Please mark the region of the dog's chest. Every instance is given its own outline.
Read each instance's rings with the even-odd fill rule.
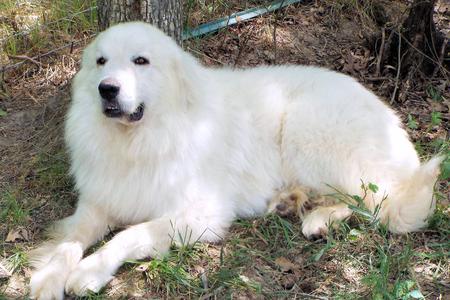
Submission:
[[[177,208],[179,200],[185,186],[186,178],[186,173],[169,163],[161,164],[142,162],[121,161],[116,159],[110,163],[103,161],[93,164],[86,163],[84,168],[76,174],[77,184],[81,193],[85,195],[85,201],[93,201],[105,209],[111,217],[123,223],[130,224],[141,222],[159,217]]]

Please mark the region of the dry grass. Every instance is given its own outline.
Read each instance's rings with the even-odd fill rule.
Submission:
[[[363,298],[386,299],[409,299],[421,295],[432,300],[450,294],[450,266],[448,259],[450,225],[448,173],[439,184],[437,190],[439,208],[431,220],[429,230],[402,236],[389,234],[384,228],[370,223],[357,214],[348,222],[331,231],[326,241],[307,242],[300,234],[300,222],[295,216],[287,219],[272,215],[252,220],[239,220],[234,224],[228,237],[219,244],[199,244],[174,249],[165,259],[130,262],[121,268],[117,276],[104,291],[87,299],[120,298],[218,298],[229,297],[254,298],[359,299]],[[76,197],[72,190],[72,181],[67,175],[68,165],[62,139],[63,115],[68,102],[68,83],[78,67],[82,44],[71,49],[67,48],[39,60],[39,64],[27,63],[17,69],[6,71],[0,86],[0,126],[0,162],[3,167],[0,176],[0,264],[12,271],[9,277],[0,279],[0,298],[25,298],[27,293],[26,283],[30,274],[25,252],[41,241],[43,230],[50,222],[72,213]],[[333,1],[323,0],[288,7],[277,15],[267,15],[221,31],[217,34],[185,42],[186,48],[208,65],[254,66],[260,64],[280,64],[284,63],[320,65],[352,75],[383,98],[390,99],[395,83],[395,76],[374,77],[377,56],[368,46],[367,41],[379,30],[370,8],[382,3],[391,19],[405,6],[402,1]],[[425,157],[441,151],[449,153],[449,84],[447,75],[439,74],[433,78],[418,78],[400,83],[400,102],[394,104],[420,153]],[[187,25],[192,26],[260,4],[265,1],[193,1],[187,1]],[[42,47],[21,48],[14,54],[31,56],[49,50],[60,42],[71,41],[73,37],[86,38],[92,33],[90,26],[73,27],[67,32],[61,24],[52,33],[57,37],[65,35],[68,39],[47,39]],[[16,234],[14,241],[6,241],[8,234]],[[1,18],[9,11],[2,10]]]

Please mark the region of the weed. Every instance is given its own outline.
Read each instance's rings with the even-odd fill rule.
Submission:
[[[417,122],[411,114],[408,114],[408,115],[407,119],[408,117],[407,124],[408,128],[413,129],[418,129],[418,127],[419,127]]]
[[[7,258],[6,258],[4,263],[9,272],[13,273],[17,270],[20,269],[28,264],[28,259],[26,254],[23,249],[16,248],[13,252],[14,253]]]
[[[39,155],[36,165],[35,174],[38,184],[43,187],[48,187],[58,191],[67,190],[71,190],[72,184],[70,177],[68,175],[68,168],[69,170],[68,160],[64,151],[65,150],[61,150],[53,155],[43,153]]]
[[[427,89],[426,90],[427,96],[433,100],[434,101],[440,102],[443,101],[443,97],[441,91],[433,86],[434,85],[429,85]]]
[[[373,193],[373,194],[377,193],[378,189],[377,185],[373,183],[368,183],[367,185],[361,181],[361,186],[362,196],[356,195],[351,195],[343,192],[333,186],[329,186],[336,193],[328,195],[335,198],[340,202],[345,204],[355,213],[359,216],[365,221],[369,223],[369,227],[374,228],[378,227],[380,225],[378,216],[380,212],[383,202],[388,198],[385,194],[380,202],[380,203],[375,206],[373,210],[367,207],[365,203],[366,198]]]
[[[138,262],[128,262],[134,264],[140,264],[138,268],[144,271],[145,275],[151,283],[153,288],[157,292],[165,291],[169,295],[188,295],[195,291],[201,293],[202,289],[200,281],[189,272],[192,266],[192,264],[199,260],[199,255],[202,251],[202,248],[196,244],[189,246],[173,247],[167,256],[159,259],[152,259],[151,261],[142,263]]]
[[[51,22],[51,29],[68,34],[74,34],[94,31],[97,23],[96,16],[96,10],[95,1],[91,0],[77,0],[73,1],[63,0],[52,2],[49,10],[51,14],[47,17],[54,22]]]
[[[408,299],[413,298],[422,300],[423,296],[416,284],[409,276],[409,265],[414,254],[410,244],[407,244],[400,253],[390,253],[389,244],[385,239],[384,245],[377,245],[377,252],[375,258],[375,262],[371,263],[371,267],[368,274],[361,281],[370,288],[372,299]]]
[[[219,17],[223,17],[229,14],[229,6],[227,2],[222,0],[216,1],[205,1],[187,0],[184,5],[184,11],[186,12],[185,27],[193,27],[199,24],[216,19]],[[190,13],[194,11],[196,13]]]
[[[442,120],[442,116],[441,112],[432,112],[431,115],[431,125],[433,126],[437,126],[441,124]]]
[[[0,11],[5,12],[6,12],[13,9],[15,7],[16,1],[12,0],[2,0],[4,1],[0,2]]]
[[[428,225],[429,229],[436,230],[440,232],[445,235],[450,235],[450,215],[444,211],[444,208],[438,205],[436,209],[434,214],[430,217],[428,221]]]
[[[29,215],[29,211],[28,210],[19,199],[17,194],[6,190],[2,194],[0,200],[0,222],[15,225],[13,226],[25,224]]]
[[[264,217],[260,225],[254,227],[255,231],[255,237],[260,239],[266,244],[269,249],[274,251],[281,247],[289,249],[295,246],[295,239],[299,233],[288,220],[283,218],[276,214],[271,214]]]
[[[83,299],[84,300],[101,300],[108,299],[108,298],[104,293],[104,289],[102,289],[102,290],[96,293],[91,292],[89,291],[86,296],[82,297],[76,297],[75,299],[79,300]]]
[[[3,52],[13,56],[18,55],[26,55],[30,57],[47,52],[60,46],[71,42],[74,40],[96,31],[96,12],[95,1],[91,0],[76,0],[74,1],[62,0],[56,1],[45,1],[37,5],[28,5],[24,7],[15,4],[16,1],[7,1],[0,6],[0,11],[9,11],[4,15],[5,24],[14,24],[14,26],[2,26],[4,35],[0,41],[0,55]],[[24,16],[23,25],[20,20],[22,16]]]
[[[345,16],[350,16],[358,18],[360,23],[367,29],[369,30],[373,28],[376,22],[382,21],[384,12],[383,7],[376,1],[370,0],[366,1],[352,0],[341,0],[335,1],[325,0],[324,2],[329,6],[331,11],[330,15],[334,17],[334,23],[340,24],[336,21]]]

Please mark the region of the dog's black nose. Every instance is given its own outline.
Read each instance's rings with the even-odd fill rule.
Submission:
[[[99,91],[100,94],[103,99],[110,101],[115,99],[119,93],[120,89],[120,85],[116,80],[110,79],[106,79],[102,81],[101,81],[98,87]]]

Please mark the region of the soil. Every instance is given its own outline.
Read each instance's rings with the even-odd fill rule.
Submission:
[[[408,132],[425,159],[442,148],[435,141],[449,142],[450,124],[450,95],[449,70],[442,69],[432,77],[422,76],[419,70],[411,77],[399,80],[395,75],[395,66],[386,66],[377,74],[377,46],[381,41],[381,28],[378,20],[384,18],[392,23],[400,21],[409,1],[377,1],[384,9],[378,18],[368,15],[361,6],[361,12],[338,6],[331,0],[311,1],[289,6],[278,13],[261,16],[198,39],[186,41],[183,46],[208,66],[249,67],[264,64],[297,64],[321,66],[351,75],[382,98],[398,112]],[[85,42],[72,49],[65,49],[41,60],[39,65],[28,62],[21,66],[4,72],[0,84],[0,110],[7,113],[0,117],[0,192],[11,194],[18,198],[30,214],[19,226],[27,232],[12,242],[3,242],[0,252],[0,257],[7,257],[18,247],[25,250],[35,247],[43,238],[42,230],[52,222],[72,213],[76,198],[70,178],[61,174],[59,169],[47,176],[48,168],[61,168],[65,174],[68,167],[62,136],[64,113],[70,100],[70,80],[79,67],[80,55]],[[312,272],[309,276],[298,274],[295,270],[278,279],[280,285],[289,288],[301,277],[301,289],[303,293],[330,296],[329,285],[324,281],[316,281]],[[7,285],[8,297],[22,298],[27,292],[25,284],[30,271],[28,267],[24,267],[6,281],[0,281],[0,292]],[[439,0],[436,9],[436,28],[448,37],[450,30],[450,3]],[[133,290],[140,290],[136,286],[142,284],[142,278],[133,283],[123,278],[111,285],[113,290],[117,287],[116,295],[131,295]],[[441,181],[438,185],[441,206],[448,209],[450,194],[448,181]],[[332,273],[337,264],[331,252],[324,263],[316,266],[324,273]],[[245,8],[237,1],[230,1],[228,11],[221,11],[207,17],[222,17],[224,13],[235,12]],[[0,237],[5,241],[12,231],[18,231],[17,225],[0,224]],[[440,297],[428,276],[422,282],[422,287],[433,297]],[[340,271],[347,286],[363,275]],[[204,15],[196,15],[194,10],[189,21],[191,27],[206,21]],[[422,240],[424,247],[436,237],[424,233]],[[232,228],[232,234],[242,234],[239,228]],[[155,296],[145,293],[135,298]],[[211,253],[221,248],[212,245]],[[249,277],[253,276],[256,270],[249,270]],[[440,280],[448,285],[448,277]],[[253,7],[262,1],[252,1]],[[242,297],[253,297],[244,293]]]

